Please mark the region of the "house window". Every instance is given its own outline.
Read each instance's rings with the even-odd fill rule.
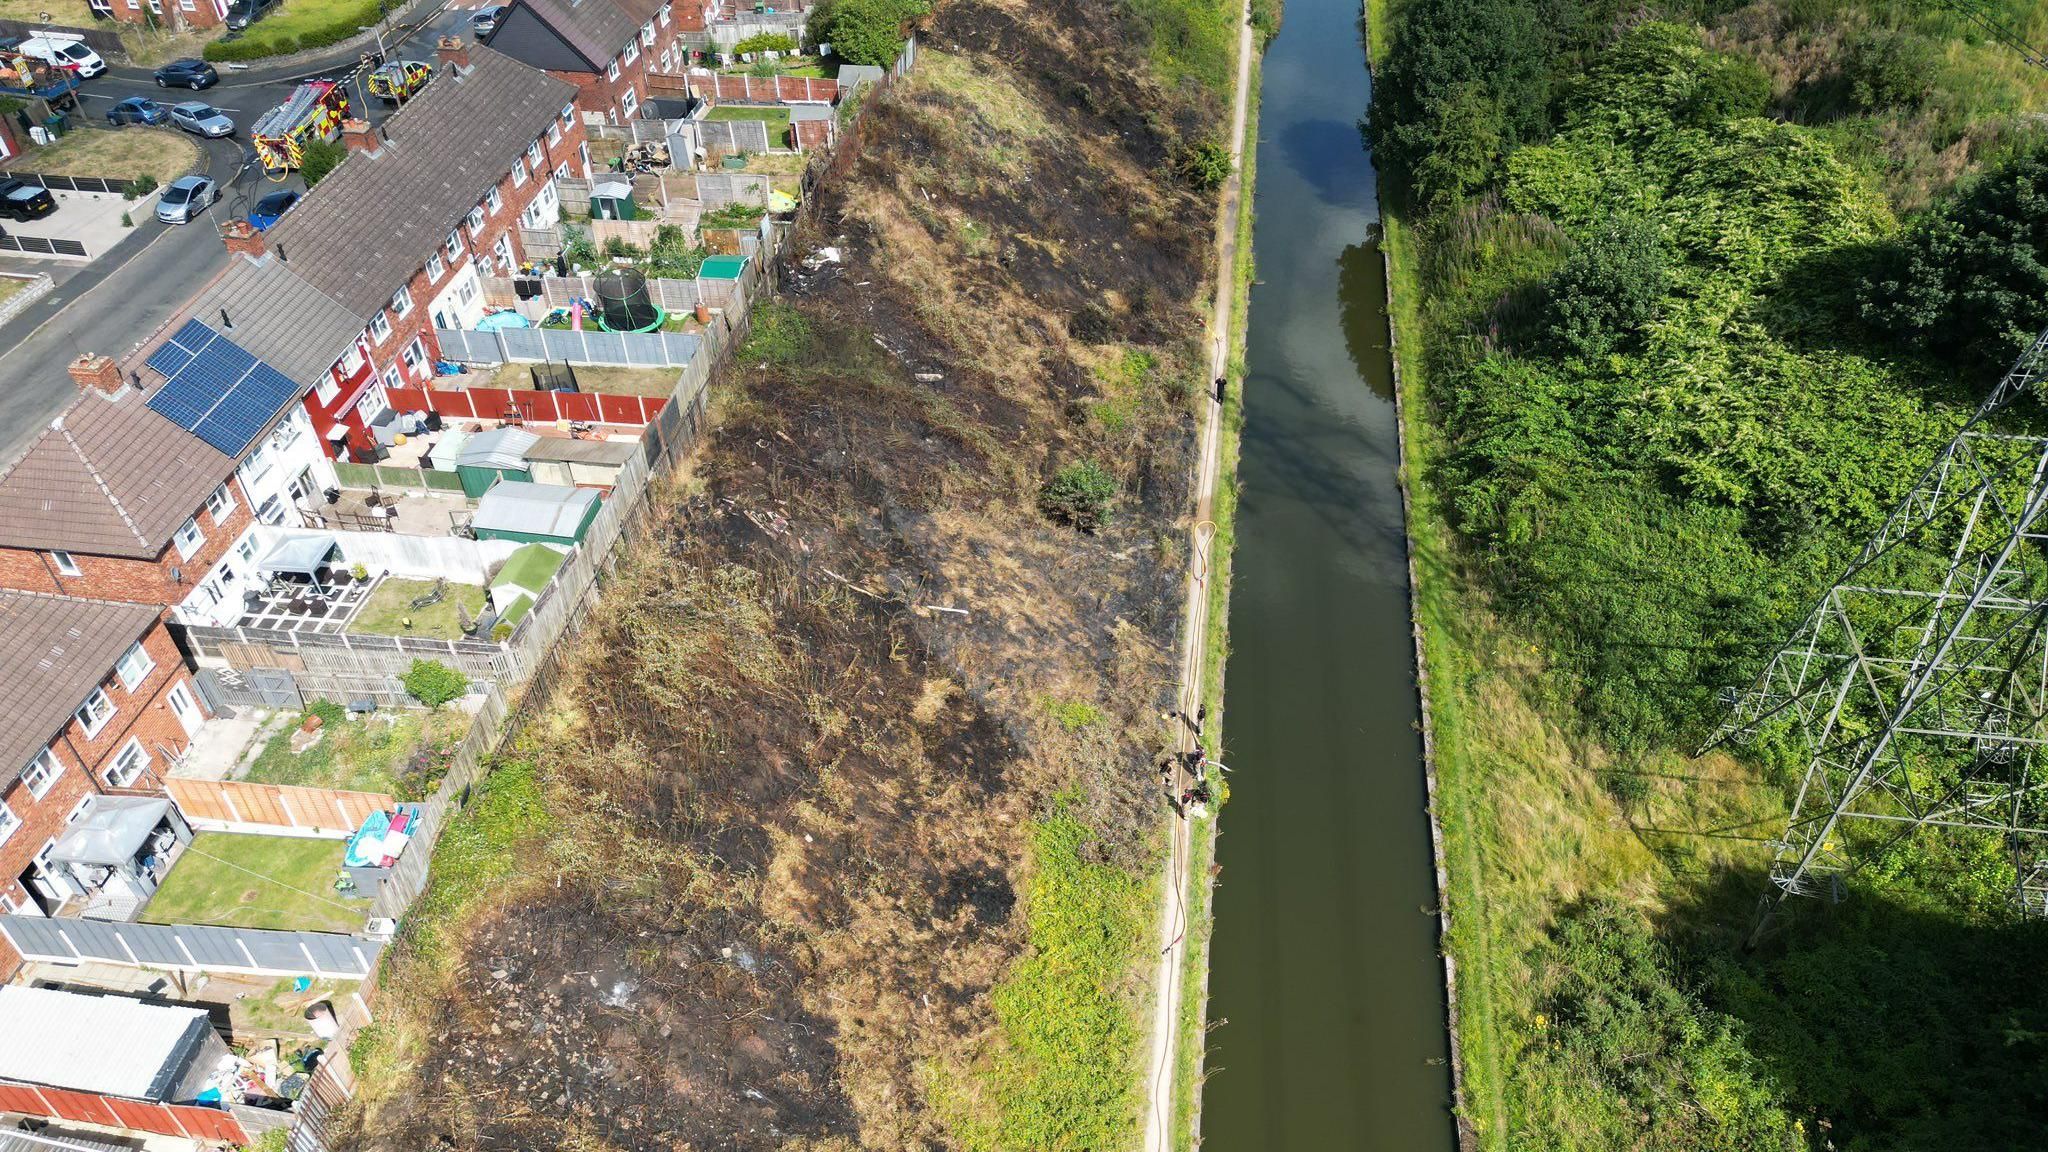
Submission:
[[[173,540],[181,559],[189,560],[204,545],[204,537],[196,519],[189,519],[174,533]]]
[[[207,497],[206,508],[213,521],[219,526],[235,508],[235,502],[231,491],[226,483],[222,483]]]
[[[81,570],[70,552],[58,550],[50,553],[53,562],[61,575],[74,577],[81,575]]]
[[[516,160],[511,171],[512,182],[515,187],[523,187],[528,177],[528,167],[525,160],[521,158]]]
[[[665,27],[669,25],[671,21],[671,4],[665,4],[659,9],[658,18],[661,26]]]
[[[335,381],[330,373],[319,380],[316,385],[315,392],[319,404],[324,407],[331,404],[339,393],[339,386]]]
[[[569,179],[571,174],[571,168],[566,160],[555,167],[554,173],[556,178],[564,180]]]
[[[395,389],[403,386],[403,381],[396,366],[386,369],[383,378],[383,384],[386,389]],[[379,410],[388,405],[387,399]],[[379,399],[383,398],[380,392]]]
[[[510,235],[501,236],[495,248],[497,260],[509,270],[514,263],[513,250]]]
[[[21,775],[22,781],[33,798],[40,799],[46,795],[62,771],[62,765],[50,748],[45,747],[24,768]]]
[[[487,192],[485,200],[488,213],[495,214],[502,208],[502,199],[497,188],[494,186]]]
[[[344,380],[355,375],[362,368],[364,361],[364,353],[359,346],[352,344],[343,355],[340,361],[340,377]]]
[[[539,139],[529,144],[526,154],[528,165],[538,170],[543,164],[543,150]]]
[[[416,375],[420,373],[425,361],[425,357],[422,342],[416,338],[403,349],[401,356],[404,364],[408,371]]]
[[[156,665],[141,643],[137,642],[131,645],[116,664],[116,672],[125,690],[132,693],[142,685]]]
[[[467,224],[473,235],[480,234],[485,220],[484,208],[480,205],[471,209],[467,217]]]
[[[642,25],[640,41],[643,45],[651,46],[655,39],[655,23],[651,20]]]
[[[429,281],[437,281],[444,273],[447,266],[438,252],[429,257],[425,267]]]
[[[390,322],[381,310],[371,318],[369,326],[370,333],[374,341],[381,343],[390,337],[392,330]]]
[[[4,802],[0,802],[0,843],[5,843],[21,826],[23,822]]]
[[[637,109],[638,103],[637,93],[633,89],[629,88],[623,93],[621,102],[623,114],[627,118],[631,118]]]
[[[256,539],[253,533],[244,537],[237,545],[235,551],[238,556],[246,562],[253,564],[257,543]]]
[[[607,80],[618,80],[620,73],[620,62],[616,59],[608,65],[607,76]]]
[[[131,738],[116,755],[106,771],[106,780],[111,787],[126,788],[140,776],[150,763],[149,756],[138,738]]]
[[[640,54],[638,42],[629,42],[622,54],[621,61],[622,65],[629,66],[639,59]]]
[[[562,127],[560,123],[555,123],[550,125],[547,135],[548,144],[552,146],[560,142],[562,135]]]
[[[391,298],[390,305],[392,312],[399,318],[405,317],[412,309],[413,303],[408,286],[401,286]]]
[[[575,112],[573,102],[565,105],[559,116],[560,124],[565,129],[573,125]]]
[[[273,467],[268,443],[259,443],[241,468],[245,478],[244,491],[252,490],[254,482],[261,481]]]
[[[462,249],[458,232],[452,231],[448,235],[444,244],[444,248],[449,262],[453,263],[460,260]]]
[[[283,506],[280,496],[274,493],[260,504],[255,512],[258,520],[266,524],[275,525],[282,523],[284,516]]]
[[[102,689],[95,688],[93,692],[74,714],[83,729],[86,738],[91,739],[102,729],[115,712],[114,704]]]

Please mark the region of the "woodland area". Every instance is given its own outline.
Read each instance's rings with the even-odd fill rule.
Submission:
[[[1137,1141],[1143,1000],[1166,838],[1153,761],[1165,744],[1185,547],[1173,526],[1189,507],[1214,206],[1199,158],[1215,144],[1229,96],[1236,9],[1210,0],[1130,0],[1124,6],[943,0],[921,15],[916,70],[867,99],[844,178],[828,177],[800,230],[782,295],[755,307],[750,335],[713,383],[710,431],[622,566],[545,700],[530,702],[519,742],[440,842],[428,891],[407,922],[373,1024],[350,1052],[362,1085],[352,1118],[361,1148],[1105,1150]]]
[[[1436,704],[1468,1100],[1462,1124],[1487,1149],[1935,1149],[2048,1147],[2048,996],[2029,974],[2048,964],[2048,929],[2013,912],[2011,866],[1996,839],[1971,833],[1865,842],[1844,903],[1805,902],[1755,951],[1743,948],[1803,758],[1775,741],[1689,758],[1725,708],[1717,693],[1748,680],[2048,314],[2048,76],[1943,4],[1878,0],[1373,0],[1368,13],[1376,99],[1365,131],[1381,167],[1410,410],[1424,622]],[[2025,0],[1983,3],[2031,44],[2048,44],[2048,8]]]

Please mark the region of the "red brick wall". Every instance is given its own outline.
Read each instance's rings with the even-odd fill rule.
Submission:
[[[111,667],[101,686],[115,706],[115,712],[90,739],[74,717],[51,742],[54,753],[64,768],[42,798],[34,798],[24,782],[16,781],[1,798],[24,823],[0,847],[0,892],[21,903],[29,897],[18,879],[45,842],[57,835],[81,797],[94,792],[114,792],[102,775],[116,753],[132,739],[139,739],[150,756],[149,769],[119,793],[161,792],[156,776],[167,769],[165,750],[183,751],[189,740],[165,698],[172,686],[183,681],[203,714],[205,707],[170,635],[161,623],[156,623],[141,640],[155,665],[133,692],[125,689]],[[0,982],[12,977],[21,960],[11,947],[0,939]]]
[[[189,559],[181,558],[174,545],[167,545],[157,558],[146,560],[72,552],[80,574],[76,577],[60,575],[48,552],[0,547],[0,587],[30,591],[53,592],[80,597],[169,606],[181,602],[225,552],[253,518],[249,500],[234,479],[227,481],[236,498],[235,507],[219,524],[202,506],[193,510],[205,537],[200,549]],[[173,578],[173,570],[182,574],[182,581]]]
[[[137,6],[131,8],[128,0],[112,0],[112,7],[109,13],[116,21],[133,24],[152,24],[158,27],[177,28],[212,28],[222,23],[222,18],[212,0],[193,0],[192,10],[186,10],[178,0],[160,0],[162,12],[149,11],[149,0],[137,0]]]

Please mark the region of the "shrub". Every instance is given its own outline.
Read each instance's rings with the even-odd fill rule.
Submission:
[[[1881,30],[1857,36],[1848,46],[1841,72],[1845,98],[1858,110],[1869,111],[1892,108],[1913,109],[1923,104],[1933,91],[1934,78],[1943,60],[1932,41],[1909,31]]]
[[[469,686],[468,678],[458,671],[437,661],[416,659],[400,679],[409,694],[429,708],[436,708],[465,694]]]
[[[908,22],[928,10],[927,0],[831,0],[814,8],[809,23],[820,41],[830,43],[835,57],[850,63],[883,67],[893,64],[902,47]]]
[[[572,265],[593,266],[597,264],[600,254],[588,230],[571,225],[564,225],[563,255],[566,261]]]
[[[159,182],[152,173],[145,172],[140,174],[132,180],[123,197],[130,200],[137,199],[154,191],[159,187]]]
[[[321,140],[316,138],[307,142],[303,152],[300,173],[309,190],[344,160],[347,152],[339,142]]]
[[[1090,533],[1097,531],[1107,520],[1109,507],[1118,489],[1116,479],[1091,458],[1066,464],[1042,487],[1038,500],[1039,509],[1050,519]]]
[[[1233,165],[1228,145],[1216,138],[1208,137],[1191,146],[1180,148],[1175,158],[1175,169],[1179,178],[1198,191],[1214,191],[1223,185],[1232,171]]]
[[[1569,354],[1597,357],[1617,348],[1653,316],[1669,285],[1668,258],[1655,225],[1637,219],[1619,218],[1602,227],[1574,251],[1546,284],[1550,310],[1549,337]]]
[[[742,40],[735,44],[732,50],[735,54],[742,54],[766,52],[795,52],[799,46],[793,37],[778,33],[761,33]]]

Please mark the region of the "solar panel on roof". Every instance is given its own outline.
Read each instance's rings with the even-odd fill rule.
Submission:
[[[240,456],[280,412],[304,392],[295,382],[198,320],[188,321],[170,341],[150,356],[149,364],[168,378],[149,400],[149,407],[229,456]]]

